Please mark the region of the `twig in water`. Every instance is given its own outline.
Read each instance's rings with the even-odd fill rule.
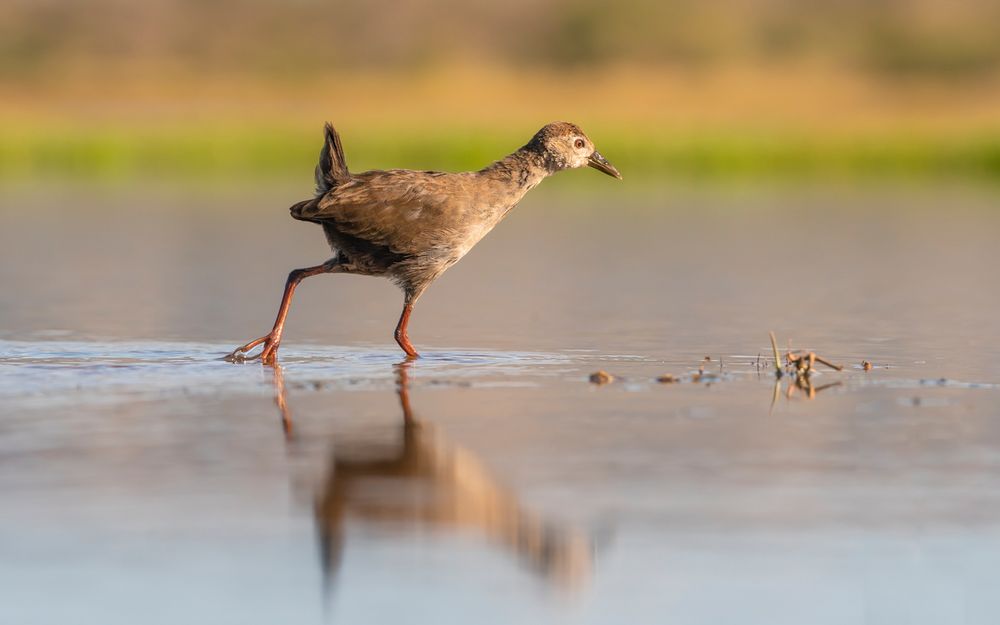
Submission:
[[[801,355],[790,352],[786,354],[786,361],[788,365],[795,368],[795,374],[798,376],[804,376],[808,377],[815,369],[815,363],[818,362],[836,371],[842,371],[843,367],[832,363],[824,359],[813,352]]]
[[[774,357],[775,373],[776,377],[780,379],[783,375],[780,363],[780,358],[777,346],[776,338],[774,333],[772,330],[769,334],[773,352]]]
[[[815,361],[820,363],[834,370],[839,371],[843,371],[843,366],[837,365],[830,362],[824,359],[817,355],[815,355]]]

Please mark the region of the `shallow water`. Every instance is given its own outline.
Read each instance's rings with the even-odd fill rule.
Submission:
[[[994,196],[947,190],[742,194],[674,193],[586,198],[542,193],[524,205],[425,295],[414,314],[410,335],[426,357],[405,367],[390,337],[401,299],[388,282],[339,276],[313,277],[296,294],[278,369],[219,360],[228,350],[268,329],[287,270],[325,260],[323,238],[316,228],[287,219],[288,190],[216,195],[72,193],[23,194],[3,205],[0,257],[0,585],[0,623],[522,622],[993,623],[1000,612],[991,576],[1000,561],[1000,327],[997,323],[1000,216]],[[843,373],[820,369],[808,390],[769,373],[767,331],[846,366]],[[604,387],[586,381],[599,368],[620,376]],[[654,382],[664,372],[679,376],[673,385]]]

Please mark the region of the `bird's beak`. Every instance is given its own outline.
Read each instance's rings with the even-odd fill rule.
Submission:
[[[618,170],[598,152],[594,151],[589,158],[588,162],[588,166],[596,169],[606,174],[621,180],[622,177]]]

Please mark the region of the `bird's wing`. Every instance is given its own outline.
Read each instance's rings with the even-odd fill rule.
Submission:
[[[304,202],[292,208],[294,218],[333,225],[339,232],[387,248],[396,253],[409,254],[421,252],[444,241],[448,234],[461,228],[461,216],[465,203],[466,185],[459,175],[403,170],[366,172],[354,175],[351,181],[340,186],[314,201]]]

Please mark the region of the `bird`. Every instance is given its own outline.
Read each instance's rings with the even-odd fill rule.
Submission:
[[[313,198],[295,203],[289,208],[292,218],[321,225],[333,255],[323,264],[292,270],[288,276],[275,322],[270,332],[239,347],[224,358],[233,363],[260,359],[265,364],[274,364],[294,291],[303,279],[316,275],[337,273],[388,277],[404,292],[403,308],[393,335],[409,361],[420,357],[407,335],[412,308],[428,287],[497,225],[527,193],[547,177],[563,170],[588,166],[621,180],[621,173],[595,149],[594,143],[575,123],[555,122],[543,126],[524,146],[478,171],[454,173],[398,169],[349,172],[339,132],[328,121],[324,126],[324,141],[315,171],[316,190]],[[263,346],[258,353],[250,355],[257,346]]]

